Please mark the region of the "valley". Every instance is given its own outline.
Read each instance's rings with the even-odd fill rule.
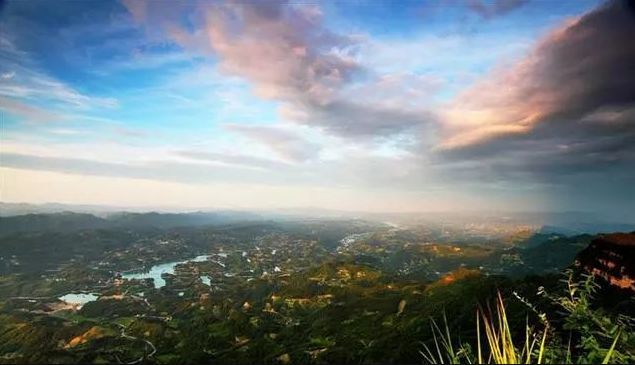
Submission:
[[[453,314],[448,325],[459,332],[473,325],[473,308],[493,298],[497,291],[508,294],[519,293],[537,300],[535,293],[537,286],[556,287],[561,270],[572,265],[576,256],[595,237],[532,233],[524,225],[485,237],[482,229],[438,228],[432,225],[397,226],[361,220],[327,219],[245,222],[204,226],[109,228],[14,234],[0,239],[4,271],[0,279],[0,353],[4,362],[42,362],[175,363],[212,361],[238,363],[264,362],[269,363],[415,362],[421,360],[419,339],[430,338],[429,320],[444,312]],[[509,300],[512,307],[522,311],[522,303]],[[66,248],[52,247],[52,241]]]

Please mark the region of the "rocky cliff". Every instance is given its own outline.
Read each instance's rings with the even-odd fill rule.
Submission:
[[[592,241],[588,247],[579,253],[576,260],[576,264],[591,273],[602,278],[612,285],[635,293],[635,232],[633,233],[617,233],[601,235]]]

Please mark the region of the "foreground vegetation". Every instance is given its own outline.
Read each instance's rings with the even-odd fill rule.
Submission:
[[[421,353],[427,363],[530,364],[551,363],[555,364],[618,363],[632,363],[635,359],[635,334],[633,330],[633,318],[623,315],[612,316],[601,309],[592,308],[593,297],[599,288],[592,276],[584,274],[581,281],[576,281],[573,271],[566,271],[564,295],[553,297],[540,287],[539,294],[546,298],[556,308],[562,311],[541,312],[525,299],[515,294],[516,298],[527,305],[530,310],[539,320],[537,325],[530,325],[528,317],[524,330],[524,339],[521,343],[514,339],[513,331],[509,324],[509,315],[502,297],[498,292],[495,311],[479,309],[476,313],[476,330],[477,341],[474,347],[467,343],[454,343],[444,315],[444,332],[432,319],[434,350],[423,343],[425,351]],[[481,339],[483,332],[485,340]]]

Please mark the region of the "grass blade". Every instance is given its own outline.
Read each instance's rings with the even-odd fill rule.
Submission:
[[[480,327],[479,310],[477,310],[476,315],[477,336],[477,344],[478,362],[479,364],[483,364],[480,335]]]
[[[608,364],[614,352],[616,345],[621,334],[621,328],[620,328],[612,344],[603,361],[602,364]]]
[[[537,364],[541,364],[542,362],[543,357],[545,348],[545,343],[547,336],[548,327],[545,327],[545,330],[542,337],[539,353],[538,360]]]

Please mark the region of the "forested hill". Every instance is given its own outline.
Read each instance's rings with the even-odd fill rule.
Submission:
[[[156,228],[165,229],[184,226],[196,226],[226,224],[240,221],[257,220],[264,219],[257,214],[240,212],[221,212],[171,213],[158,213],[154,212],[144,213],[115,213],[102,218],[88,213],[61,212],[63,213],[39,214],[30,214],[6,217],[0,217],[0,235],[4,236],[24,232],[70,232],[88,229],[121,228]]]

